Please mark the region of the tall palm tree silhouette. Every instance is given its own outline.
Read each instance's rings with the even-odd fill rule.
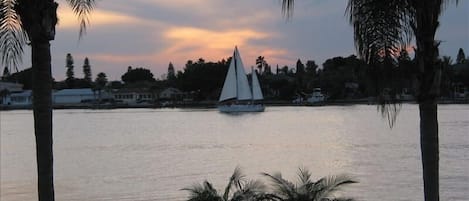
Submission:
[[[354,28],[355,43],[359,55],[369,63],[373,63],[377,57],[386,57],[391,56],[400,48],[409,44],[413,37],[416,43],[415,55],[419,71],[418,76],[417,100],[419,105],[420,121],[420,138],[422,161],[425,201],[439,201],[439,149],[438,134],[437,101],[440,91],[441,69],[437,62],[439,44],[434,38],[439,25],[439,18],[445,6],[452,2],[458,3],[456,0],[349,0],[347,10],[350,17],[350,22]],[[291,16],[295,0],[282,0],[282,10],[285,16]]]
[[[1,62],[10,67],[17,67],[22,58],[25,45],[30,45],[31,49],[33,76],[33,102],[34,124],[36,144],[37,171],[38,177],[38,199],[41,201],[54,201],[53,162],[52,115],[52,87],[51,62],[50,41],[55,39],[55,29],[57,22],[57,11],[58,3],[52,0],[2,0],[0,3],[1,7],[0,14],[0,42]],[[86,29],[88,22],[88,17],[95,4],[95,0],[66,0],[78,17],[81,22],[80,27],[80,38]]]

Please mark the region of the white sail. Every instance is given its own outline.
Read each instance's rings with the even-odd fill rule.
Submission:
[[[251,88],[249,85],[248,79],[245,73],[244,66],[237,48],[236,46],[225,80],[221,94],[219,99],[220,103],[218,107],[220,112],[224,112],[228,113],[235,112],[263,112],[265,108],[263,104],[258,102],[253,102],[253,100],[262,100],[263,98],[262,92],[260,86],[259,81],[254,71],[253,75],[252,86]],[[246,101],[229,101],[222,103],[224,101],[233,99],[244,100]]]
[[[233,60],[235,61],[237,80],[237,99],[240,100],[251,100],[252,98],[251,89],[244,69],[244,65],[243,64],[239,53],[237,47],[235,47],[235,51]]]
[[[232,59],[226,76],[224,84],[222,90],[219,100],[219,102],[237,97],[237,85],[236,76],[235,61],[236,60]]]
[[[263,100],[263,96],[259,81],[257,75],[256,71],[252,69],[252,92],[253,100]]]

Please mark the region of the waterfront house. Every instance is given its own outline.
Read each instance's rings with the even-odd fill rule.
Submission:
[[[80,89],[65,89],[57,91],[53,93],[53,100],[54,104],[58,105],[77,104],[89,102],[94,102],[96,101],[100,98],[98,97],[99,93],[98,91],[94,91],[90,88],[82,88]],[[101,94],[101,99],[108,98],[110,96],[103,92]]]
[[[8,102],[5,102],[5,105],[18,106],[31,106],[32,104],[32,91],[30,90],[24,90],[26,91],[19,92],[15,92],[10,94],[9,97]]]
[[[115,101],[124,103],[129,104],[135,104],[139,103],[148,102],[146,103],[154,102],[155,98],[154,94],[149,90],[144,88],[134,88],[130,89],[126,88],[124,89],[120,89],[113,92],[113,97]]]
[[[178,89],[176,88],[170,87],[165,89],[159,93],[159,99],[162,100],[182,100],[183,96],[184,98],[184,93]]]
[[[0,105],[7,105],[11,104],[11,99],[10,94],[13,93],[21,92],[23,87],[23,85],[18,83],[5,82],[1,82],[0,80]]]

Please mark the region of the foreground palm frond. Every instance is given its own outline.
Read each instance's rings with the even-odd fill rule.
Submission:
[[[38,9],[33,6],[37,6],[32,1],[26,0],[0,0],[0,51],[1,57],[0,62],[10,68],[15,68],[18,72],[18,67],[22,60],[24,51],[24,46],[28,44],[29,40],[31,40],[26,32],[27,29],[31,28],[32,24],[22,24],[22,18],[29,20],[30,16],[21,16],[22,14],[29,15],[34,11]],[[72,8],[74,12],[78,17],[80,21],[80,39],[86,31],[87,25],[90,23],[88,18],[96,4],[95,0],[67,0],[67,2]],[[18,12],[17,8],[25,9],[25,13]]]
[[[184,190],[189,191],[190,193],[188,201],[222,201],[223,199],[218,195],[217,191],[213,187],[208,181],[204,181],[203,184],[196,184],[191,187],[181,189]]]
[[[229,194],[232,187],[235,186],[236,188],[240,188],[242,187],[241,184],[242,180],[245,176],[241,173],[241,169],[238,167],[236,167],[232,175],[229,180],[229,181],[225,189],[223,197],[223,200],[227,201],[228,199]]]
[[[340,190],[341,187],[345,185],[350,184],[356,183],[358,182],[354,180],[349,177],[349,176],[342,174],[343,175],[338,175],[325,177],[316,182],[315,185],[317,187],[318,191],[318,197],[323,198],[328,198],[336,191]]]
[[[67,0],[67,1],[72,8],[73,11],[77,14],[80,21],[80,27],[79,36],[81,37],[86,31],[86,29],[89,23],[89,16],[96,4],[95,0]]]
[[[296,185],[287,180],[283,179],[281,174],[280,173],[276,173],[272,175],[267,173],[262,173],[262,175],[269,177],[273,183],[274,187],[274,190],[277,195],[282,198],[289,197],[295,197],[296,191]]]
[[[349,15],[349,20],[354,29],[354,34],[355,46],[360,57],[364,59],[369,64],[377,68],[379,72],[386,72],[395,67],[395,59],[401,51],[401,49],[405,49],[410,43],[413,37],[412,22],[412,17],[415,11],[411,5],[412,1],[398,0],[390,0],[386,1],[374,0],[349,0],[347,8],[347,12]],[[376,83],[378,100],[379,104],[378,109],[384,118],[388,119],[388,125],[392,128],[395,122],[400,109],[400,104],[396,98],[396,93],[397,89],[394,89],[392,84],[395,80],[391,77],[385,76],[381,73],[378,73],[374,79]]]
[[[349,0],[347,8],[350,23],[354,28],[354,34],[355,44],[358,54],[368,63],[372,63],[383,58],[394,56],[400,52],[400,48],[405,47],[409,44],[413,36],[411,26],[411,18],[413,11],[408,1],[398,0],[389,0],[385,1],[377,0]]]
[[[298,177],[299,182],[296,184],[282,178],[281,174],[276,174],[272,175],[267,173],[263,173],[263,175],[268,177],[272,181],[275,188],[274,190],[276,195],[280,200],[287,201],[312,201],[335,200],[350,200],[352,199],[340,198],[334,198],[334,192],[338,190],[343,186],[349,184],[358,183],[346,175],[341,175],[324,177],[317,181],[316,182],[311,180],[311,173],[307,170],[303,168],[299,168]]]
[[[282,0],[282,13],[284,16],[285,17],[290,18],[293,14],[294,8],[293,10],[294,6],[294,0]]]
[[[182,189],[183,190],[189,191],[190,194],[187,201],[248,201],[246,200],[254,201],[258,201],[271,200],[275,199],[275,196],[270,194],[266,193],[266,189],[265,185],[261,182],[256,180],[248,181],[244,179],[245,177],[242,173],[240,168],[236,167],[233,174],[231,176],[223,194],[223,195],[218,194],[218,193],[209,182],[206,181],[202,184],[196,184],[191,187]],[[232,193],[231,190],[235,190]]]
[[[1,63],[5,65],[10,68],[14,67],[16,71],[18,71],[17,67],[18,67],[22,60],[22,56],[24,51],[23,47],[26,46],[27,36],[24,30],[23,30],[20,18],[16,12],[15,9],[16,0],[4,0],[0,2],[0,45]]]

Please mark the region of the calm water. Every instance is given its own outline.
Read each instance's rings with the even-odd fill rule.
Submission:
[[[297,168],[303,166],[311,170],[315,179],[332,174],[349,173],[359,180],[359,184],[348,186],[343,194],[370,201],[423,200],[418,127],[418,110],[416,105],[403,105],[395,126],[391,131],[374,106],[320,107],[267,107],[266,112],[255,114],[231,115],[222,114],[214,110],[152,109],[94,110],[58,110],[54,111],[55,179],[57,200],[78,201],[109,201],[184,200],[188,194],[180,189],[208,179],[221,191],[234,168],[239,165],[249,178],[261,178],[260,172],[281,172],[287,179],[294,180]],[[27,201],[36,199],[36,185],[33,122],[31,111],[2,111],[0,115],[1,151],[1,201]],[[469,105],[440,105],[439,110],[440,129],[441,185],[441,200],[454,201],[469,200]]]

